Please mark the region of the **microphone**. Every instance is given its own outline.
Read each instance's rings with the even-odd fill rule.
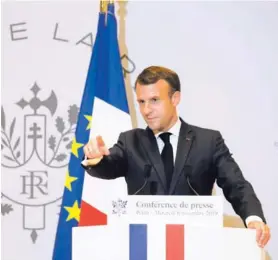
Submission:
[[[187,179],[187,182],[190,188],[195,194],[195,195],[199,196],[199,195],[196,191],[192,186],[190,182],[189,175],[188,175],[186,179]]]
[[[190,168],[190,171],[187,172],[186,177],[187,182],[190,188],[194,193],[195,195],[199,196],[199,194],[192,186],[190,181],[192,170],[191,166],[187,166]]]
[[[144,168],[144,180],[145,180],[143,184],[133,195],[137,195],[138,193],[144,189],[147,183],[151,173],[151,170],[152,166],[150,165],[145,165]]]
[[[157,193],[157,185],[158,185],[156,181],[152,181],[150,185],[150,194],[152,195],[156,195]]]

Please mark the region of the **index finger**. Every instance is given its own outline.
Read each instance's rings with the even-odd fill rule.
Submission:
[[[105,144],[101,136],[97,136],[96,139],[98,148],[100,152],[104,155],[109,155],[110,153]]]
[[[102,136],[97,136],[96,139],[98,147],[102,147],[106,145],[105,144],[102,138]]]

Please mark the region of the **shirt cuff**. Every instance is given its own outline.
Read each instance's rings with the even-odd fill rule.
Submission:
[[[254,215],[250,215],[252,216],[247,217],[245,221],[247,227],[249,223],[253,221],[258,221],[263,222],[263,220],[259,217]]]
[[[82,165],[86,167],[88,165],[87,160],[87,156],[84,155],[84,157],[82,161],[81,162]]]

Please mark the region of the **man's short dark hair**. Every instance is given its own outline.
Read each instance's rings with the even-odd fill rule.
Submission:
[[[173,71],[165,67],[157,66],[151,66],[146,68],[139,74],[139,75],[136,80],[135,85],[135,89],[137,84],[144,85],[154,84],[158,81],[160,80],[164,80],[170,85],[171,89],[171,94],[172,94],[177,91],[180,91],[180,81],[178,75]]]

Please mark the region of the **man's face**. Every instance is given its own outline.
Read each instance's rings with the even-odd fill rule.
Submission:
[[[139,105],[141,113],[149,127],[155,134],[162,131],[167,131],[172,125],[172,124],[176,119],[177,115],[176,111],[176,107],[180,100],[180,93],[181,92],[177,91],[170,96],[171,89],[168,83],[164,80],[160,80],[153,84],[147,85],[143,85],[137,84],[136,89],[137,101]]]

